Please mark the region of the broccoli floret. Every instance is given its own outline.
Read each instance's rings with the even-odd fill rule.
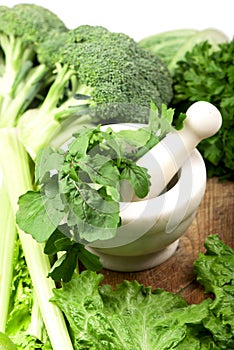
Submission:
[[[68,41],[60,52],[60,61],[74,67],[79,77],[80,85],[85,85],[90,87],[90,105],[96,107],[95,111],[102,120],[115,121],[145,121],[144,116],[141,116],[143,106],[149,108],[151,99],[159,106],[163,103],[168,104],[172,98],[171,81],[167,68],[161,60],[148,52],[140,48],[136,42],[128,36],[122,33],[113,33],[102,27],[95,27],[86,25],[76,28],[68,33]],[[139,107],[140,115],[136,115]]]
[[[37,48],[40,43],[44,41],[50,31],[54,30],[59,31],[68,30],[63,23],[55,14],[44,8],[33,4],[20,4],[11,8],[4,6],[0,6],[0,87],[0,127],[9,126],[16,126],[19,117],[27,108],[44,85],[48,78],[49,70],[44,63],[40,64],[37,59]]]
[[[36,135],[34,129],[38,121],[44,118],[45,126],[39,136],[42,143],[49,140],[60,127],[61,121],[71,118],[78,124],[85,121],[89,123],[136,122],[147,123],[151,100],[160,108],[162,103],[168,104],[172,97],[172,81],[166,65],[154,55],[143,49],[130,37],[122,33],[114,33],[101,26],[82,25],[72,30],[61,33],[52,33],[38,47],[38,59],[47,66],[54,67],[55,80],[45,99],[39,108],[26,112],[22,119],[21,135],[30,154],[33,158],[38,150],[33,146]]]

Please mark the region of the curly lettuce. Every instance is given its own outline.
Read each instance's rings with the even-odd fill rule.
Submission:
[[[198,281],[205,286],[205,291],[213,293],[215,298],[205,298],[200,304],[188,305],[180,294],[175,294],[158,289],[154,290],[150,287],[145,287],[137,282],[124,281],[113,289],[110,285],[102,284],[103,275],[86,270],[79,275],[75,274],[70,282],[62,284],[62,288],[54,290],[53,302],[57,303],[66,316],[69,323],[73,339],[74,349],[83,350],[87,349],[94,350],[167,350],[171,349],[184,350],[190,349],[215,350],[221,349],[226,350],[233,349],[234,343],[234,329],[233,324],[234,308],[234,286],[233,282],[234,260],[234,251],[223,243],[216,234],[207,237],[206,244],[207,250],[206,254],[200,254],[195,263],[195,269]]]

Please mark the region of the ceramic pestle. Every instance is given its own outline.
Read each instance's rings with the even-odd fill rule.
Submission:
[[[137,165],[147,168],[151,178],[151,185],[149,194],[144,199],[154,198],[164,191],[167,185],[184,163],[191,153],[194,148],[198,145],[200,141],[213,135],[220,129],[222,122],[222,118],[218,109],[211,103],[204,101],[198,101],[191,105],[186,112],[186,118],[184,122],[184,127],[179,131],[173,131],[167,134],[165,138],[161,141],[141,158],[137,161]],[[128,191],[126,184],[125,183],[125,188],[121,190],[122,194],[124,190],[124,201],[129,200],[128,195],[132,196],[132,191]],[[136,201],[141,199],[133,197],[130,201]]]

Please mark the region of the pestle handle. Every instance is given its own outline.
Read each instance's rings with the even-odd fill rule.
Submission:
[[[204,101],[199,101],[191,105],[188,109],[186,113],[187,116],[184,122],[184,126],[183,130],[170,132],[166,137],[142,157],[138,160],[137,164],[146,168],[147,168],[151,178],[151,185],[150,192],[146,198],[152,198],[157,196],[162,192],[173,177],[178,171],[189,156],[193,149],[197,146],[200,141],[213,135],[220,129],[222,122],[222,118],[218,109],[211,103]]]

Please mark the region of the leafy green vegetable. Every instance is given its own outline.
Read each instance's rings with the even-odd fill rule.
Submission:
[[[209,177],[213,176],[217,176],[222,179],[228,179],[233,180],[234,168],[234,160],[233,156],[234,152],[234,97],[233,93],[234,89],[234,63],[233,59],[234,53],[234,40],[229,42],[220,44],[218,49],[213,51],[212,46],[207,41],[194,46],[192,50],[187,53],[182,61],[177,62],[177,67],[175,71],[173,88],[174,90],[174,97],[171,104],[176,111],[176,113],[185,112],[189,105],[195,101],[204,100],[211,102],[218,108],[221,113],[223,120],[220,130],[213,136],[201,142],[198,147],[206,163]]]
[[[75,135],[68,145],[67,150],[46,148],[40,152],[36,164],[35,174],[38,187],[38,191],[30,191],[19,197],[19,209],[16,216],[18,226],[39,242],[46,242],[45,252],[50,255],[52,246],[55,254],[62,250],[66,252],[56,262],[49,275],[56,280],[62,279],[66,281],[70,279],[77,264],[78,256],[87,268],[100,269],[100,263],[82,246],[99,239],[104,240],[114,237],[118,228],[121,224],[120,208],[121,194],[121,181],[129,181],[137,197],[144,198],[150,189],[150,180],[147,170],[137,165],[135,161],[163,138],[171,129],[171,123],[173,119],[173,110],[167,108],[163,105],[160,112],[156,106],[152,103],[149,125],[145,125],[137,129],[127,130],[116,132],[109,126],[104,132],[99,125],[95,128],[85,128]],[[68,239],[61,238],[59,232],[64,234]]]
[[[74,339],[74,349],[116,349],[120,350],[135,349],[172,349],[183,340],[186,335],[186,323],[200,323],[203,318],[207,315],[207,301],[199,306],[195,306],[187,307],[186,303],[179,295],[175,295],[159,290],[152,292],[150,288],[146,288],[136,282],[131,282],[125,281],[119,285],[113,291],[110,285],[99,286],[103,276],[90,271],[85,271],[78,275],[74,276],[72,280],[67,284],[63,284],[63,288],[59,290],[54,290],[54,300],[64,312],[68,319]]]
[[[233,308],[234,288],[233,282],[234,252],[221,241],[217,235],[209,235],[205,244],[207,248],[206,254],[200,254],[195,263],[198,281],[206,286],[206,292],[214,292],[215,300],[207,298],[197,305],[188,305],[180,295],[166,292],[160,289],[153,290],[149,287],[145,287],[137,282],[124,281],[113,290],[111,285],[102,285],[103,275],[88,271],[84,271],[79,275],[75,274],[70,282],[62,284],[62,288],[54,290],[54,296],[52,301],[57,303],[66,316],[70,326],[74,345],[74,349],[117,350],[139,350],[144,349],[151,350],[165,350],[174,349],[185,350],[189,349],[216,350],[228,350],[233,349],[234,336],[233,321],[234,312]]]
[[[206,254],[200,254],[194,265],[195,270],[198,276],[197,280],[204,286],[207,293],[213,293],[215,296],[215,300],[212,305],[210,314],[204,321],[204,326],[213,334],[215,342],[216,342],[220,349],[230,349],[234,348],[234,280],[233,276],[234,266],[234,253],[232,249],[221,241],[217,235],[208,236],[208,237],[205,243],[206,250]]]

